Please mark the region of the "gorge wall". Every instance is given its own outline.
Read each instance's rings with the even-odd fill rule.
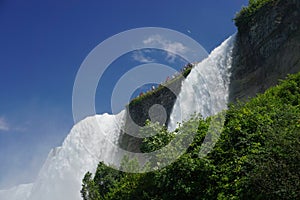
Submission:
[[[179,93],[180,93],[182,81],[187,77],[190,72],[192,68],[192,64],[188,64],[183,72],[173,79],[172,79],[161,85],[157,89],[148,92],[137,98],[131,101],[126,107],[126,116],[124,130],[121,131],[121,136],[119,142],[120,146],[124,149],[133,152],[140,152],[139,146],[143,139],[133,136],[139,134],[139,128],[144,126],[147,119],[151,120],[153,122],[157,122],[161,125],[167,125],[169,121],[170,115],[174,104]]]
[[[300,71],[300,0],[276,0],[269,3],[257,10],[249,19],[239,20],[243,22],[236,23],[238,30],[233,63],[229,98],[231,102],[237,99],[244,99],[255,96],[258,93],[262,93],[268,88],[277,84],[278,80],[285,78],[287,74],[291,74]]]

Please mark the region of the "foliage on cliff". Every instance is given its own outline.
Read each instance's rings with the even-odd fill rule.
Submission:
[[[279,1],[280,0],[249,0],[249,4],[247,7],[243,7],[240,12],[237,13],[235,19],[235,23],[237,27],[240,27],[249,23],[254,16],[262,7],[267,6],[272,6],[272,4],[273,4]]]
[[[246,103],[240,102],[231,106],[226,112],[225,125],[221,136],[212,152],[203,159],[199,158],[198,153],[209,126],[210,119],[203,119],[195,118],[185,123],[177,130],[177,134],[189,134],[193,123],[198,127],[196,136],[188,149],[176,162],[162,169],[149,173],[133,174],[116,171],[100,163],[94,178],[88,172],[83,180],[82,196],[85,200],[108,199],[237,199],[300,199],[300,193],[300,77],[300,73],[291,75],[277,86],[270,89]],[[161,147],[168,143],[174,137],[174,133],[169,133],[166,129],[155,124],[149,124],[145,131],[155,130],[160,133],[144,141],[143,150],[149,152]],[[127,166],[135,167],[136,162],[127,160]]]

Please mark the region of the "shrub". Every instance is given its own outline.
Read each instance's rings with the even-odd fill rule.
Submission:
[[[278,1],[279,0],[249,0],[249,4],[247,7],[243,7],[240,12],[237,13],[234,19],[236,26],[240,28],[247,25],[253,18],[253,17],[262,7],[266,6],[271,5]]]

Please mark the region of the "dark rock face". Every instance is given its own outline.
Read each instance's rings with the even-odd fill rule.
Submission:
[[[182,82],[189,73],[186,73],[184,77],[181,75],[174,79],[170,81],[164,86],[162,86],[146,97],[139,101],[132,101],[126,108],[126,112],[127,114],[125,122],[125,126],[124,131],[122,131],[119,143],[121,148],[133,152],[140,152],[139,148],[142,141],[142,138],[136,137],[139,133],[139,127],[143,127],[147,119],[151,120],[153,122],[157,122],[163,125],[168,125],[169,119],[172,109],[177,97],[180,92]]]
[[[267,5],[261,8],[252,18],[248,24],[239,25],[235,49],[234,50],[234,59],[232,69],[232,73],[230,89],[230,101],[233,102],[237,99],[243,99],[254,96],[258,93],[262,93],[268,88],[275,85],[279,79],[284,79],[286,75],[300,71],[300,0],[281,0],[271,5]]]

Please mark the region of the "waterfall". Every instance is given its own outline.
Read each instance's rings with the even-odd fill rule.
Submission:
[[[232,61],[232,54],[235,38],[235,34],[223,42],[220,46],[213,50],[209,56],[201,62],[195,65],[187,78],[183,81],[180,94],[178,95],[171,114],[168,129],[172,131],[175,130],[178,124],[189,119],[193,113],[200,113],[205,118],[215,114],[227,108],[228,98],[229,94],[230,72]]]
[[[57,147],[51,150],[35,182],[30,184],[17,186],[9,190],[4,190],[0,191],[0,199],[3,200],[82,200],[80,193],[82,181],[84,174],[88,171],[95,173],[99,161],[105,161],[106,164],[110,164],[115,163],[115,160],[119,160],[115,145],[117,145],[119,137],[120,129],[124,122],[125,110],[116,115],[105,114],[88,117],[75,125],[74,126],[64,141],[61,147]]]
[[[46,161],[41,169],[37,179],[34,183],[20,186],[4,191],[0,191],[0,200],[81,200],[80,193],[82,179],[87,171],[95,172],[99,161],[106,161],[106,164],[114,164],[121,159],[122,153],[116,151],[115,146],[119,138],[119,134],[126,115],[125,111],[115,115],[104,114],[86,118],[75,125],[61,146],[51,150]],[[212,52],[209,57],[194,67],[189,75],[184,81],[182,85],[181,91],[177,98],[170,117],[169,130],[174,130],[178,122],[187,121],[193,112],[200,113],[205,117],[215,114],[227,107],[229,80],[230,74],[229,70],[232,62],[232,53],[235,36],[231,36]]]
[[[106,164],[112,164],[116,158],[117,154],[113,145],[117,145],[120,129],[123,122],[125,111],[123,111],[116,115],[103,114],[89,117],[76,124],[72,129],[70,133],[64,141],[61,147],[57,147],[51,151],[39,174],[37,179],[33,185],[30,195],[28,199],[33,200],[81,200],[80,193],[82,180],[86,172],[89,171],[95,173],[99,161],[106,161]]]

